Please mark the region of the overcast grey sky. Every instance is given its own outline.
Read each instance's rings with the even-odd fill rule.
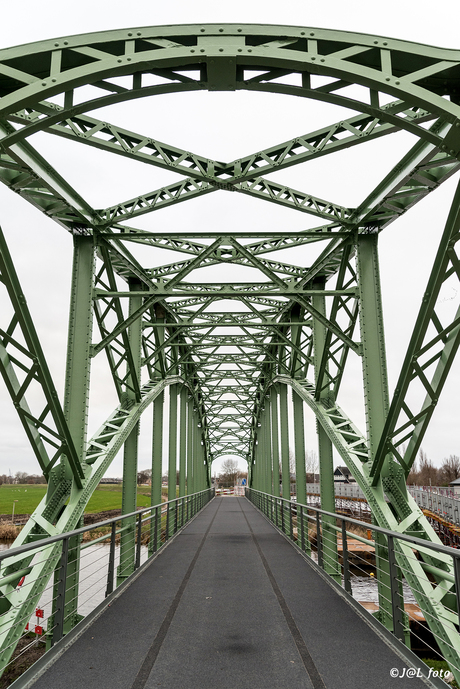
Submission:
[[[41,3],[25,0],[16,7],[11,2],[1,11],[0,48],[57,36],[126,27],[207,22],[235,22],[301,25],[371,33],[446,47],[458,48],[458,2],[445,0],[439,12],[432,2],[404,3],[392,0],[377,5],[354,0],[316,3],[286,0],[282,2],[239,0],[228,3],[207,0],[158,2],[81,0],[76,6],[51,0]],[[107,120],[139,130],[155,138],[219,159],[230,159],[301,134],[341,118],[332,106],[314,108],[312,103],[288,97],[238,92],[234,94],[197,94],[166,96],[152,104],[140,103],[117,106]],[[63,386],[72,244],[68,234],[3,186],[0,190],[0,221],[8,241],[59,392]],[[458,179],[451,180],[382,234],[380,245],[390,386],[395,384],[437,244]],[[407,134],[399,134],[392,145],[383,140],[317,161],[306,169],[294,167],[284,171],[279,181],[348,207],[354,207],[413,142]],[[93,206],[103,207],[165,184],[178,178],[150,167],[148,171],[122,159],[112,161],[102,176],[100,171],[107,159],[99,151],[78,149],[66,141],[48,142],[43,134],[31,140]],[[198,199],[155,214],[155,220],[164,230],[180,226],[190,228],[219,217],[220,228],[230,229],[242,226],[301,229],[313,224],[306,216],[234,194],[218,194],[218,200]],[[460,368],[457,360],[423,447],[438,465],[448,454],[460,454],[458,431],[458,395]],[[38,470],[5,389],[0,380],[0,473]],[[94,432],[116,405],[110,382],[105,366],[94,363],[89,434]],[[364,432],[363,408],[355,383],[360,371],[359,361],[350,361],[350,370],[345,379],[341,405]],[[448,285],[442,297],[446,310],[458,306],[459,294]],[[149,432],[141,436],[141,468],[148,466]],[[310,419],[307,430],[307,447],[315,448],[314,425]],[[121,459],[117,459],[108,474],[121,475]],[[157,263],[178,259],[162,251]],[[297,262],[300,258],[284,254],[280,260]],[[152,227],[149,215],[142,226]]]

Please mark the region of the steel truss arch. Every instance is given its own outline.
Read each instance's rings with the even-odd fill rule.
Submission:
[[[181,454],[188,438],[198,458],[200,486],[209,480],[212,461],[223,456],[238,456],[248,462],[249,480],[261,480],[277,493],[278,453],[286,473],[287,432],[278,421],[274,387],[287,385],[312,409],[323,430],[322,447],[326,454],[333,444],[363,490],[380,525],[402,533],[415,529],[430,541],[437,537],[405,489],[405,481],[460,342],[459,315],[445,323],[435,304],[442,284],[460,276],[458,255],[460,191],[456,196],[425,299],[393,404],[389,404],[377,255],[377,234],[460,169],[460,52],[374,36],[305,27],[213,24],[190,26],[146,27],[59,38],[0,51],[0,180],[74,235],[75,256],[66,394],[62,412],[36,336],[20,351],[33,361],[22,380],[20,356],[15,380],[3,351],[11,347],[18,324],[25,339],[31,320],[22,305],[22,290],[0,263],[0,279],[8,287],[16,315],[0,329],[0,357],[14,405],[21,402],[30,380],[40,380],[48,404],[34,417],[23,404],[19,412],[27,429],[42,426],[49,406],[56,428],[57,452],[49,459],[32,429],[36,455],[49,479],[48,495],[22,533],[19,543],[74,528],[99,479],[123,444],[130,463],[131,488],[137,453],[137,424],[146,407],[159,400],[166,386],[174,386],[170,401],[170,429],[180,417],[179,434],[170,433],[170,456]],[[266,92],[295,96],[339,106],[358,114],[230,161],[219,161],[94,117],[90,111],[132,99],[205,90]],[[273,181],[267,175],[400,131],[414,135],[413,146],[355,209]],[[178,174],[178,181],[96,210],[31,145],[37,132],[62,138]],[[214,228],[171,232],[137,229],[126,222],[178,203],[216,193],[236,192],[319,218],[321,225],[302,231],[239,228],[233,233]],[[460,657],[453,616],[439,611],[436,603],[453,593],[452,575],[442,557],[426,563],[439,569],[434,587],[402,546],[397,554],[450,659]],[[87,445],[85,436],[91,360],[104,351],[120,405]],[[368,433],[362,436],[337,404],[348,356],[362,358]],[[18,604],[22,621],[34,607],[41,585],[37,581],[30,601],[8,584],[3,592],[4,619],[11,622],[10,600]],[[274,252],[304,248],[326,242],[309,264],[268,258]],[[170,250],[181,255],[173,262],[142,265],[128,247],[138,250]],[[226,283],[197,281],[195,271],[217,266],[235,271]],[[414,380],[427,390],[421,411],[412,412],[405,394]],[[175,493],[173,460],[169,465],[168,493]],[[57,462],[68,451],[73,471]],[[30,566],[21,557],[13,566],[14,573]],[[54,569],[55,552],[38,578]],[[239,268],[258,277],[239,280]],[[295,403],[294,415],[303,416],[303,403]],[[412,437],[406,453],[401,450],[406,437]],[[283,397],[283,411],[287,425],[287,397]],[[185,491],[183,463],[179,489]],[[96,321],[100,333],[93,336],[92,321]],[[154,432],[161,435],[162,415]],[[11,648],[12,636],[1,640]]]
[[[30,152],[23,148],[29,135],[44,130],[52,133],[55,125],[68,121],[70,135],[86,143],[85,132],[95,133],[111,126],[93,120],[84,125],[81,133],[71,120],[88,110],[139,97],[182,90],[222,90],[249,89],[304,96],[361,111],[374,119],[370,131],[360,130],[360,122],[339,122],[324,134],[316,134],[313,140],[325,140],[317,152],[324,154],[329,142],[337,143],[342,132],[352,132],[351,145],[364,141],[383,121],[397,129],[404,129],[449,156],[449,166],[456,168],[460,146],[458,105],[443,96],[455,98],[459,67],[459,51],[433,48],[382,38],[335,31],[302,29],[295,27],[212,25],[197,27],[159,27],[76,36],[0,51],[0,87],[3,93],[0,105],[0,118],[4,121],[2,141],[5,165],[10,169],[17,160],[21,172],[30,166]],[[148,137],[125,133],[125,142],[121,145],[122,134],[115,131],[113,138],[132,158],[146,145],[153,153],[149,160],[182,174],[196,170],[202,181],[191,178],[99,213],[91,213],[76,193],[62,187],[56,173],[50,175],[39,159],[33,162],[31,172],[47,180],[46,185],[68,211],[51,211],[69,228],[104,226],[134,216],[136,207],[142,213],[222,188],[251,194],[350,225],[345,208],[334,211],[334,205],[260,178],[255,171],[249,180],[242,172],[241,161],[224,165],[153,141]],[[274,170],[300,148],[312,149],[312,145],[300,137],[301,145],[297,140],[275,152]],[[85,84],[101,89],[104,95],[97,99],[74,104],[74,90]],[[336,92],[356,83],[368,90],[368,102],[346,97]],[[169,84],[142,87],[142,73],[160,74]],[[420,107],[421,125],[428,119],[439,120],[443,127],[426,129],[407,114]],[[291,86],[271,81],[291,73],[302,75],[302,86]],[[311,88],[310,75],[326,76],[336,80],[325,86]],[[21,190],[34,203],[44,204],[37,193],[21,182]],[[132,84],[122,87],[108,80],[131,75]],[[379,106],[379,92],[395,98],[397,102]],[[46,100],[65,93],[63,108]],[[198,70],[198,79],[182,75],[181,70]],[[268,159],[274,152],[259,152],[252,159]],[[15,185],[16,176],[2,175],[7,185]],[[254,77],[244,79],[244,70],[263,72]]]

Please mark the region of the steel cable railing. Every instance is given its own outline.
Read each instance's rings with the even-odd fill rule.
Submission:
[[[445,595],[437,600],[437,607],[442,606],[443,623],[456,639],[458,635],[460,616],[460,586],[455,587],[456,579],[460,583],[460,551],[452,548],[388,530],[339,513],[331,513],[311,505],[302,505],[297,502],[247,488],[246,497],[288,538],[307,555],[311,557],[323,571],[338,583],[401,641],[408,646],[413,646],[426,661],[435,660],[446,661],[455,675],[460,677],[460,657],[457,649],[442,636],[443,655],[440,649],[441,644],[433,611],[433,593],[437,574],[451,589],[442,591]],[[409,567],[411,562],[425,571],[429,589],[418,583]],[[451,566],[455,576],[447,571],[447,560]],[[397,556],[404,551],[404,559]]]
[[[15,664],[22,663],[23,657],[31,649],[49,649],[91,612],[124,581],[135,573],[146,561],[152,557],[189,521],[213,498],[214,489],[202,491],[94,524],[63,534],[0,552],[0,588],[10,606],[0,616],[0,637],[4,638],[0,659],[9,658],[2,666],[13,673]],[[25,599],[34,597],[36,590],[41,592],[37,597],[34,614],[18,618],[14,610],[19,612]],[[54,572],[54,581],[49,581],[49,574],[36,574],[51,556],[55,558],[58,557]],[[123,563],[120,562],[120,542],[122,533],[129,534],[123,555]],[[40,580],[48,582],[46,586],[40,585]]]

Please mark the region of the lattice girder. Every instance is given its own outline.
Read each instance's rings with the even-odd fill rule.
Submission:
[[[337,405],[348,359],[366,358],[365,326],[357,323],[364,299],[355,254],[363,236],[378,234],[460,169],[459,52],[374,36],[303,27],[224,24],[128,29],[54,39],[0,51],[0,181],[76,236],[93,240],[97,258],[92,280],[89,318],[98,322],[100,337],[91,339],[87,364],[105,351],[120,405],[80,455],[65,441],[69,434],[58,403],[51,406],[57,428],[57,455],[50,460],[30,433],[42,470],[51,477],[49,494],[22,534],[53,533],[75,526],[100,476],[136,426],[143,411],[167,385],[186,385],[193,418],[199,421],[198,443],[208,468],[216,457],[234,455],[247,460],[252,481],[258,441],[267,443],[272,385],[288,383],[312,410],[363,489],[379,523],[395,530],[407,528],[407,510],[411,511],[429,541],[437,539],[401,486],[400,465],[408,471],[427,427],[460,341],[458,313],[446,325],[436,311],[436,298],[445,280],[460,276],[456,246],[458,239],[458,198],[454,202],[452,227],[436,258],[429,298],[419,319],[384,428],[373,427],[365,439]],[[357,113],[236,159],[222,161],[187,150],[93,116],[98,109],[133,99],[204,90],[229,92],[239,90],[290,95],[339,106]],[[177,180],[103,208],[94,208],[31,145],[37,132],[50,138],[59,137],[177,175]],[[356,208],[283,184],[282,171],[396,133],[411,133],[416,143]],[[216,226],[166,232],[151,220],[155,211],[198,198],[227,193],[240,194],[277,204],[283,213],[302,212],[324,223],[301,231],[238,227],[231,233]],[[410,584],[430,601],[428,611],[447,647],[460,648],[433,602],[436,595],[421,568],[413,567]],[[26,373],[26,383],[8,387],[16,404],[32,378],[55,400],[56,393],[42,374],[47,364],[42,356]],[[11,359],[4,357],[20,318],[1,324],[2,372],[9,371]],[[39,598],[40,583],[28,602],[12,589],[4,590],[4,601],[18,601],[20,615],[27,615]],[[419,410],[414,411],[404,396],[415,377],[427,390]],[[215,267],[232,276],[219,282],[199,280],[200,270]],[[71,499],[58,522],[49,510],[53,493],[55,506]],[[22,418],[38,426],[45,420],[20,405]],[[371,385],[364,382],[367,419],[373,417]],[[315,349],[315,328],[325,331],[320,357]],[[177,261],[161,264],[161,249],[177,253]],[[320,242],[324,243],[307,265],[303,254]],[[66,448],[71,474],[56,464]],[[398,433],[411,433],[404,457]],[[437,592],[452,590],[447,580],[438,582]],[[141,216],[148,230],[128,225]],[[240,279],[238,270],[251,270],[251,279]],[[402,547],[397,557],[407,565],[408,555]],[[55,554],[50,553],[48,572],[54,567]],[[407,420],[397,426],[401,410]]]

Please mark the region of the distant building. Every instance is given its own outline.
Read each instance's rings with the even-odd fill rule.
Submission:
[[[338,466],[334,471],[334,483],[354,483],[356,482],[349,469],[345,466]]]
[[[456,496],[460,495],[460,478],[457,478],[449,484],[449,487],[452,488],[453,491],[455,495]]]

